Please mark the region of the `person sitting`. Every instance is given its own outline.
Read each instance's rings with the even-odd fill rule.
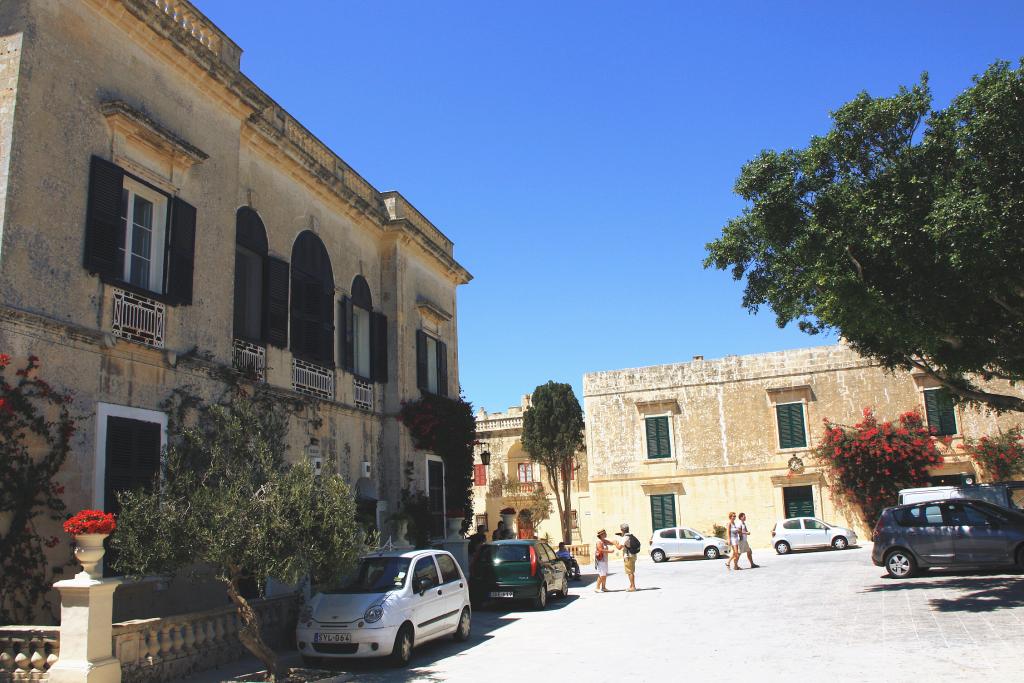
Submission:
[[[574,579],[580,578],[581,572],[579,565],[571,553],[566,547],[566,543],[563,541],[558,543],[558,549],[555,553],[557,557],[561,559],[566,566],[566,569],[570,577]]]

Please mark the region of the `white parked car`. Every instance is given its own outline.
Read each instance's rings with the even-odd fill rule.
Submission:
[[[322,658],[371,657],[390,656],[396,665],[405,665],[411,657],[413,646],[450,634],[458,641],[466,640],[470,633],[472,615],[467,581],[453,556],[448,552],[437,550],[416,550],[407,552],[381,552],[362,557],[354,572],[335,588],[316,594],[300,614],[296,632],[296,641],[304,662],[311,664]]]
[[[799,549],[821,547],[831,547],[837,550],[842,550],[858,542],[856,534],[853,530],[829,524],[812,517],[799,517],[779,520],[772,529],[773,545],[778,554],[783,555],[788,553],[792,549]]]
[[[655,530],[650,541],[650,554],[653,562],[661,562],[674,557],[697,557],[702,555],[708,559],[716,559],[729,554],[729,547],[725,540],[715,537],[706,537],[690,528],[675,527]]]

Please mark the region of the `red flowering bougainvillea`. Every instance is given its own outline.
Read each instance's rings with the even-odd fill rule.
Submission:
[[[899,489],[927,484],[929,480],[928,469],[942,464],[943,458],[938,446],[940,442],[948,444],[948,439],[940,440],[933,436],[917,411],[906,412],[900,415],[897,423],[887,421],[879,422],[870,408],[865,408],[862,421],[851,427],[835,424],[825,418],[825,435],[815,450],[815,457],[827,476],[834,496],[853,504],[858,509],[867,525],[873,524],[883,508],[897,504]]]
[[[116,518],[112,513],[108,513],[98,510],[82,510],[64,522],[63,527],[65,532],[74,536],[84,534],[111,534],[116,528]]]
[[[995,481],[1001,481],[1011,479],[1016,475],[1024,472],[1024,438],[1021,427],[1017,426],[994,437],[984,436],[977,440],[969,439],[960,448],[970,455],[973,461],[980,466],[990,480]]]
[[[72,397],[58,390],[36,375],[41,364],[36,356],[29,356],[26,365],[17,369],[11,381],[6,374],[11,358],[6,354],[0,354],[0,517],[10,521],[0,528],[0,624],[32,623],[39,618],[39,610],[54,607],[46,598],[54,577],[53,563],[46,555],[45,548],[54,548],[60,543],[56,536],[41,533],[39,521],[47,518],[55,522],[62,520],[67,512],[61,497],[65,490],[54,478],[66,459],[75,430],[75,421],[70,412]]]

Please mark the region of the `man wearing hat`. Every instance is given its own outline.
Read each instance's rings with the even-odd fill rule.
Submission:
[[[620,533],[615,535],[623,537],[621,543],[616,540],[615,543],[616,547],[623,552],[624,564],[624,569],[629,581],[629,591],[632,592],[636,591],[635,580],[636,554],[630,551],[629,546],[632,535],[629,531],[629,525],[623,522],[620,526]]]

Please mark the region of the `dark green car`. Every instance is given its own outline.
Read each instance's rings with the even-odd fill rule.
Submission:
[[[554,593],[558,598],[568,595],[568,577],[565,565],[548,544],[539,540],[509,540],[483,544],[473,559],[470,570],[470,597],[474,605],[483,605],[489,602],[529,600],[535,609],[545,609],[549,594]]]

